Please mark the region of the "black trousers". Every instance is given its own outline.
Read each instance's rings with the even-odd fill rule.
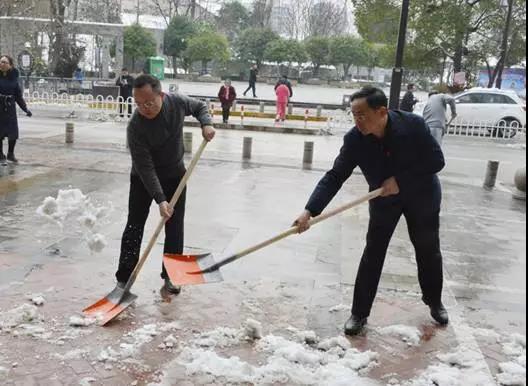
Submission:
[[[252,82],[250,82],[248,87],[244,93],[243,92],[244,96],[246,95],[248,91],[252,90],[253,93],[253,97],[256,97],[256,83]]]
[[[226,123],[227,123],[230,117],[230,115],[231,105],[222,105],[223,122]]]
[[[441,191],[440,182],[435,178],[434,186],[419,194],[413,195],[412,199],[403,199],[399,197],[386,198],[375,200],[369,205],[370,219],[367,237],[367,243],[360,264],[355,286],[352,314],[360,318],[369,317],[377,291],[389,244],[396,227],[402,215],[406,218],[410,238],[415,250],[418,269],[418,277],[423,296],[423,301],[428,305],[435,305],[441,302],[443,286],[443,258],[440,250],[439,229],[439,219],[441,200]]]
[[[133,271],[139,259],[145,224],[147,220],[153,199],[145,188],[141,180],[138,176],[132,175],[130,187],[128,220],[122,237],[119,267],[116,276],[117,280],[121,282],[127,282]],[[170,220],[165,224],[165,236],[164,253],[179,254],[183,253],[184,243],[184,221],[185,211],[186,191],[184,191],[174,209],[174,214]],[[179,185],[181,178],[175,178],[176,179],[160,180],[161,184],[166,197],[171,198]],[[161,277],[166,278],[167,274],[164,266],[162,264],[162,270]]]

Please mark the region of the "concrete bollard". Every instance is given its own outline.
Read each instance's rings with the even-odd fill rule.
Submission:
[[[514,193],[513,191],[513,196],[515,199],[522,200],[526,201],[526,167],[523,167],[516,172],[514,179],[515,187],[516,187]]]
[[[193,133],[189,132],[185,132],[184,135],[184,149],[185,153],[192,153],[193,149]]]
[[[241,111],[240,115],[241,119],[241,126],[244,126],[244,119],[245,113],[245,109],[244,105],[241,105]]]
[[[303,163],[306,167],[306,165],[312,165],[313,161],[314,149],[314,142],[305,141],[304,146]]]
[[[499,166],[499,161],[488,161],[488,162],[485,179],[484,184],[484,188],[491,189],[495,187]]]
[[[67,122],[65,126],[65,143],[68,144],[73,144],[74,142],[74,123],[70,122]]]
[[[211,99],[207,98],[209,99],[206,99],[206,105],[209,112],[211,109]]]
[[[292,104],[288,104],[288,115],[293,115],[293,106]]]
[[[210,114],[213,119],[214,119],[215,111],[215,105],[213,104],[211,104]]]
[[[304,127],[306,128],[308,127],[308,123],[309,111],[310,110],[306,109],[304,119]]]
[[[323,108],[320,104],[319,106],[317,106],[316,116],[319,118],[322,116],[322,112]]]
[[[252,145],[253,139],[250,137],[244,137],[243,142],[243,159],[247,160],[251,159],[252,155]]]
[[[259,112],[262,113],[266,112],[265,111],[265,104],[264,102],[260,102],[259,108]]]
[[[236,99],[233,103],[232,108],[232,112],[236,112],[237,110],[237,104]]]

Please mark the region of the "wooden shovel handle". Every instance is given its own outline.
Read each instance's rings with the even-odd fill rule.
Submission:
[[[161,218],[156,229],[149,242],[142,254],[132,274],[129,279],[125,288],[125,292],[130,290],[143,266],[146,260],[153,248],[168,219],[164,218]],[[190,178],[208,143],[205,139],[197,151],[188,167],[186,172],[182,179],[169,204],[171,208],[174,208],[186,187],[187,183]]]
[[[371,200],[381,195],[382,188],[375,190],[364,196],[347,204],[329,211],[321,215],[310,220],[310,225],[313,226],[318,224],[328,219],[346,211],[363,203]],[[245,250],[237,254],[233,260],[233,258],[229,259],[229,263],[273,244],[299,232],[299,228],[295,226],[286,231],[266,241]]]

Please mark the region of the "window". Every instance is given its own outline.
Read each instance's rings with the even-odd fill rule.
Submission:
[[[462,104],[477,104],[484,103],[483,100],[484,94],[476,93],[472,93],[470,94],[466,94],[456,99],[457,103]]]
[[[516,102],[510,97],[506,95],[502,94],[486,94],[483,99],[483,103],[492,104],[516,104]]]

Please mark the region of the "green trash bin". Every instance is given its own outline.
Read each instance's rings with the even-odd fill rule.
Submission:
[[[161,57],[150,57],[148,58],[147,59],[147,69],[148,73],[154,76],[160,80],[164,80],[165,59]]]

